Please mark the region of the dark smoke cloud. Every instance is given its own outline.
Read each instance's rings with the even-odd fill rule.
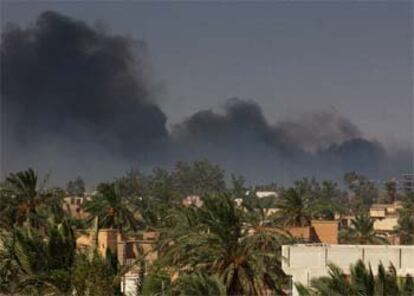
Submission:
[[[300,121],[282,121],[274,125],[269,124],[266,120],[259,105],[252,101],[245,101],[238,99],[230,99],[225,106],[223,115],[210,110],[200,111],[176,126],[173,131],[173,135],[176,141],[186,148],[186,155],[190,149],[196,157],[209,157],[249,176],[262,176],[264,171],[268,176],[276,176],[288,181],[303,175],[311,175],[336,178],[346,171],[355,170],[376,176],[380,175],[381,165],[387,158],[386,153],[380,143],[363,138],[358,128],[346,119],[335,113],[322,112],[305,115]]]
[[[306,175],[337,179],[346,171],[355,170],[375,176],[384,176],[390,172],[397,173],[400,167],[391,167],[389,157],[380,143],[366,139],[353,123],[334,112],[322,112],[303,115],[300,119],[290,119],[271,124],[266,120],[260,107],[256,102],[237,99],[228,100],[221,114],[210,110],[200,111],[173,127],[170,133],[166,127],[166,116],[156,103],[156,90],[150,76],[145,43],[122,36],[110,34],[54,12],[45,12],[39,16],[35,24],[27,28],[9,26],[2,35],[1,52],[2,80],[2,142],[4,170],[15,170],[32,166],[50,171],[62,181],[80,174],[93,183],[122,173],[132,166],[149,167],[160,165],[172,165],[175,161],[208,158],[221,164],[228,170],[247,176],[252,181],[265,182],[270,181],[287,182]],[[399,157],[399,164],[407,164],[406,159]]]
[[[213,145],[216,147],[229,146],[234,147],[249,146],[258,144],[269,148],[282,155],[288,156],[300,151],[294,142],[282,131],[269,125],[266,120],[259,105],[253,101],[244,101],[237,98],[234,98],[227,101],[223,115],[217,114],[209,110],[198,112],[180,124],[176,125],[173,130],[173,135],[178,141],[189,145],[197,143]]]
[[[88,140],[99,143],[116,154],[128,157],[134,156],[139,152],[152,147],[167,138],[166,116],[153,101],[150,85],[147,80],[146,73],[145,44],[120,36],[111,36],[93,29],[85,24],[53,12],[45,12],[39,16],[34,26],[24,29],[17,27],[8,27],[2,37],[1,51],[2,71],[2,94],[6,115],[13,123],[14,132],[20,145],[29,145],[34,140],[46,135],[51,138],[62,136],[78,141]]]
[[[279,129],[283,130],[284,134],[306,150],[314,152],[318,150],[327,148],[334,143],[341,143],[347,140],[362,137],[361,131],[352,122],[335,112],[322,111],[318,112],[304,114],[299,118],[287,121],[288,120],[278,122]]]

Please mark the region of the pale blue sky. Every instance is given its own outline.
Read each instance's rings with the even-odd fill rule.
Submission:
[[[147,42],[153,65],[155,79],[163,84],[164,88],[159,103],[168,116],[171,125],[201,109],[210,108],[219,109],[229,97],[237,96],[246,99],[254,99],[263,107],[266,117],[272,122],[292,117],[300,117],[303,112],[319,110],[334,110],[351,119],[369,137],[374,137],[387,142],[398,141],[408,142],[413,134],[413,102],[412,73],[413,41],[412,23],[413,7],[412,2],[384,1],[346,2],[335,1],[311,2],[240,2],[236,3],[202,2],[175,3],[167,2],[92,2],[88,1],[58,2],[2,2],[3,23],[11,22],[22,24],[33,22],[37,16],[46,9],[58,11],[93,24],[100,20],[111,33],[127,34]]]

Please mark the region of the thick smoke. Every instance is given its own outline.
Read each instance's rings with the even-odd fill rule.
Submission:
[[[195,158],[208,157],[248,176],[259,178],[264,175],[275,176],[280,180],[289,181],[303,175],[338,178],[344,171],[355,170],[375,176],[381,175],[381,164],[385,162],[387,158],[386,152],[378,142],[362,138],[361,133],[353,124],[346,119],[334,113],[323,112],[314,114],[308,114],[300,121],[283,121],[273,125],[269,124],[264,117],[261,109],[254,101],[245,101],[238,99],[230,99],[225,106],[223,114],[217,114],[210,110],[198,112],[183,122],[175,126],[173,133],[175,139],[180,145],[185,147],[186,155],[194,155]]]
[[[283,130],[285,135],[294,141],[307,151],[314,152],[318,150],[327,148],[334,143],[341,143],[347,140],[362,137],[361,131],[351,122],[337,113],[324,111],[325,112],[319,112],[304,114],[299,118],[287,121],[281,121],[278,123],[279,129]]]
[[[146,77],[145,54],[145,45],[127,38],[119,36],[111,36],[93,29],[84,24],[53,12],[46,12],[41,14],[34,26],[24,30],[17,27],[8,28],[2,37],[1,51],[2,71],[2,95],[7,117],[13,121],[14,134],[21,145],[30,145],[31,140],[44,136],[53,137],[63,135],[76,141],[92,140],[103,145],[116,154],[128,157],[133,156],[167,138],[166,118],[151,96],[151,89]]]
[[[35,24],[27,28],[9,26],[2,35],[1,50],[2,84],[2,154],[3,170],[9,171],[32,166],[51,172],[61,181],[80,174],[89,178],[93,182],[119,174],[132,166],[149,167],[157,165],[172,165],[175,161],[208,158],[219,163],[229,170],[246,176],[253,181],[270,181],[287,182],[305,175],[337,178],[346,171],[355,170],[375,176],[386,175],[383,168],[389,159],[380,143],[366,139],[354,124],[334,112],[323,112],[303,115],[299,120],[284,120],[271,125],[265,118],[259,105],[253,101],[234,99],[227,100],[223,113],[216,113],[210,110],[200,111],[173,127],[170,132],[166,127],[166,117],[156,102],[156,90],[150,76],[148,58],[144,43],[122,36],[109,34],[54,12],[45,12],[40,15]],[[398,173],[398,168],[394,168],[393,173]]]

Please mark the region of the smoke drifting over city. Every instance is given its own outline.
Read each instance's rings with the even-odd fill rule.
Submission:
[[[33,26],[25,28],[11,25],[3,31],[1,46],[2,76],[2,138],[3,170],[8,171],[32,166],[51,173],[62,180],[79,174],[92,182],[121,173],[132,167],[149,168],[156,166],[170,166],[179,160],[191,160],[207,158],[223,166],[226,170],[246,176],[250,181],[273,181],[286,182],[308,175],[337,178],[347,171],[356,170],[374,177],[396,174],[410,166],[410,152],[399,156],[396,162],[392,151],[386,151],[380,142],[365,138],[357,126],[336,112],[323,112],[306,114],[298,120],[282,118],[273,125],[264,117],[261,107],[254,101],[236,98],[228,99],[222,113],[204,109],[168,129],[166,115],[157,103],[157,87],[149,73],[148,53],[144,42],[118,35],[112,35],[71,18],[50,11],[42,13]]]

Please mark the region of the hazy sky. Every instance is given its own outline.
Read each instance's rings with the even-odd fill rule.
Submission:
[[[168,116],[168,123],[173,124],[201,109],[208,108],[219,109],[229,97],[237,96],[246,99],[254,99],[262,106],[269,121],[274,122],[290,117],[300,117],[303,112],[317,110],[335,110],[349,118],[368,136],[390,141],[394,139],[408,141],[413,133],[412,52],[412,2],[391,1],[350,3],[336,1],[330,2],[196,3],[90,2],[86,1],[21,3],[2,2],[3,23],[11,22],[22,24],[32,23],[43,10],[50,9],[66,14],[93,24],[98,22],[111,32],[131,35],[147,42],[154,69],[154,78],[163,85],[159,103]]]

